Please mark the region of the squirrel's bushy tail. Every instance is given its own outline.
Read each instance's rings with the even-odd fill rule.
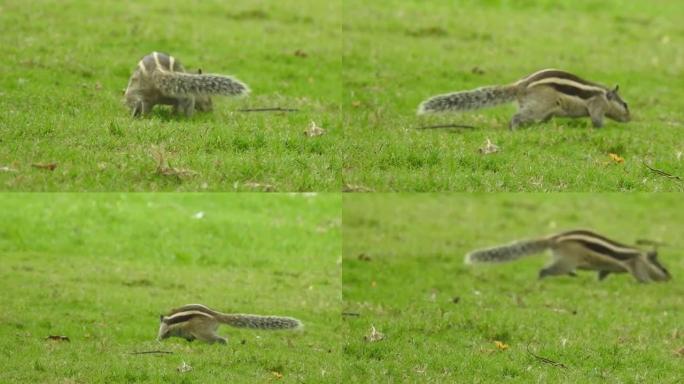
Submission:
[[[478,109],[489,107],[511,102],[515,100],[517,91],[516,86],[490,86],[478,88],[473,90],[463,91],[435,96],[428,99],[421,103],[418,110],[418,114],[451,111],[462,111]]]
[[[464,260],[466,264],[494,262],[503,262],[512,261],[527,256],[539,253],[547,249],[551,246],[551,240],[544,238],[545,239],[527,240],[519,241],[505,245],[484,249],[472,251],[466,255]]]
[[[218,95],[233,96],[244,95],[250,92],[247,85],[236,79],[228,76],[205,74],[196,74],[177,72],[159,71],[155,71],[153,76],[154,85],[166,95],[170,96],[201,95]]]
[[[219,318],[222,323],[235,327],[242,328],[252,328],[269,330],[286,329],[294,329],[302,327],[302,323],[298,320],[290,317],[272,316],[265,316],[245,314],[222,314]]]

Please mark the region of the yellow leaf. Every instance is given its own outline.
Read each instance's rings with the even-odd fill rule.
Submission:
[[[278,379],[278,380],[283,378],[283,374],[279,372],[275,371],[273,371],[271,372],[273,376],[277,379]]]
[[[494,341],[495,345],[498,350],[503,351],[509,348],[509,344],[508,346],[506,343],[499,341]]]
[[[617,154],[611,153],[609,153],[609,155],[612,161],[613,161],[616,163],[624,163],[625,159]]]

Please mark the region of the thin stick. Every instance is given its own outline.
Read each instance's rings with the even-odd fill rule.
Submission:
[[[554,361],[550,359],[537,355],[530,351],[530,347],[528,343],[527,348],[527,352],[532,356],[538,360],[545,363],[558,367],[565,369],[569,368],[565,365],[559,362]]]
[[[449,128],[453,128],[475,129],[476,127],[471,125],[459,124],[443,124],[439,125],[423,126],[415,128],[418,129],[422,130],[429,129]]]
[[[643,164],[650,170],[659,175],[672,179],[679,181],[684,181],[681,177],[666,172],[659,169],[654,168],[650,166],[644,161]]]
[[[350,312],[342,312],[342,316],[360,317],[360,313]]]
[[[238,111],[243,112],[294,112],[299,111],[299,109],[291,108],[285,108],[276,107],[272,108],[250,108],[238,109]]]
[[[147,351],[133,352],[129,352],[127,353],[133,355],[146,354],[173,354],[173,352],[171,351],[164,351],[158,350],[155,350],[151,351]]]

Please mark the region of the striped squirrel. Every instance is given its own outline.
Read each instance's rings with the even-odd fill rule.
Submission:
[[[657,251],[646,251],[614,241],[589,230],[572,230],[545,237],[528,240],[523,240],[504,245],[491,248],[472,251],[465,256],[465,264],[512,261],[522,257],[540,253],[550,248],[553,257],[551,263],[539,271],[539,278],[550,276],[567,274],[575,276],[575,269],[598,271],[598,279],[602,280],[611,273],[631,273],[639,282],[666,281],[670,279],[669,271],[657,260]]]
[[[191,341],[196,339],[210,343],[218,342],[225,345],[228,340],[215,333],[221,323],[240,328],[252,328],[269,330],[284,329],[296,329],[302,327],[302,323],[298,320],[290,317],[264,316],[245,314],[229,314],[218,312],[200,304],[189,304],[172,310],[165,316],[160,314],[160,327],[158,333],[158,340],[164,339],[175,336]]]
[[[231,96],[244,95],[250,92],[249,88],[245,84],[234,78],[222,75],[202,74],[200,69],[197,74],[187,73],[179,61],[172,56],[157,52],[152,52],[141,59],[130,78],[125,94],[125,102],[130,109],[132,116],[148,115],[156,104],[172,105],[175,114],[179,112],[187,116],[192,115],[195,109],[202,111],[212,111],[212,106],[210,95],[222,95]]]
[[[600,128],[603,124],[604,116],[620,122],[630,122],[630,113],[627,105],[618,94],[618,85],[613,89],[584,80],[573,74],[555,69],[545,69],[536,72],[511,84],[486,87],[435,96],[423,102],[419,107],[418,114],[437,112],[473,110],[518,101],[518,111],[510,120],[509,126],[511,130],[528,123],[548,121],[553,116],[576,118],[590,116],[594,127]]]

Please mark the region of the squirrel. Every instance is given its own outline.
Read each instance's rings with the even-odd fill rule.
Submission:
[[[598,279],[603,280],[611,273],[631,273],[638,282],[647,283],[653,281],[666,281],[671,279],[669,272],[658,260],[657,251],[646,251],[611,240],[590,230],[573,230],[535,239],[517,241],[509,244],[486,249],[472,251],[465,256],[465,264],[512,261],[522,257],[537,254],[550,249],[553,257],[551,263],[539,271],[539,278],[557,275],[566,275],[576,276],[575,269],[598,271]]]
[[[451,111],[462,111],[479,109],[517,101],[518,111],[510,120],[509,127],[512,131],[524,124],[547,121],[553,116],[578,118],[589,116],[594,127],[599,128],[603,126],[604,116],[619,122],[630,122],[630,114],[628,106],[618,95],[619,86],[610,89],[602,85],[587,81],[573,74],[555,69],[543,69],[508,85],[487,86],[471,90],[433,96],[419,105],[418,114]]]
[[[175,113],[181,113],[187,116],[191,116],[195,109],[202,111],[212,111],[211,95],[239,96],[248,94],[250,90],[247,85],[234,78],[222,75],[204,74],[199,69],[197,74],[188,73],[177,59],[164,53],[152,52],[141,59],[130,78],[125,94],[125,103],[129,108],[133,117],[148,115],[156,104],[172,105]]]
[[[226,314],[211,309],[201,304],[189,304],[172,310],[166,315],[160,315],[160,326],[157,339],[160,340],[175,336],[191,341],[196,339],[210,343],[216,343],[227,344],[227,339],[219,336],[216,332],[220,324],[224,324],[240,328],[248,328],[269,330],[290,329],[297,329],[303,327],[302,323],[296,318],[275,316],[265,316],[246,314]]]

